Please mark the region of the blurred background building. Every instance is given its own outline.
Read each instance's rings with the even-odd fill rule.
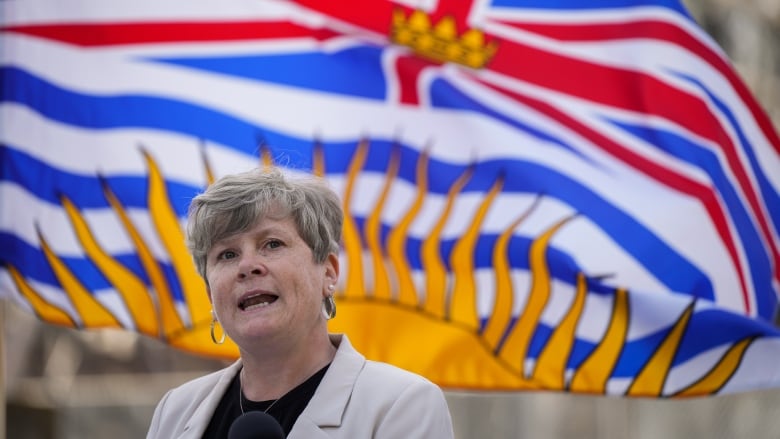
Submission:
[[[192,378],[225,366],[223,361],[193,356],[170,348],[158,341],[120,330],[76,331],[40,323],[34,316],[8,303],[1,303],[2,335],[0,339],[5,392],[5,434],[8,439],[38,438],[49,439],[110,437],[116,439],[144,437],[155,405],[166,390]],[[634,399],[538,392],[504,393],[447,391],[447,395],[458,439],[527,437],[560,438],[780,438],[780,389],[714,397],[678,400]],[[780,128],[780,0],[687,0],[686,4],[699,22],[719,43],[772,119],[776,127]]]

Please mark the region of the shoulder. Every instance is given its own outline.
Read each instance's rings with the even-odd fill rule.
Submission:
[[[440,392],[439,387],[424,377],[391,364],[383,362],[368,360],[353,347],[346,335],[339,335],[333,339],[338,348],[337,358],[334,363],[338,369],[355,369],[355,382],[357,386],[368,384],[379,389],[385,388],[392,393],[402,392],[404,388],[411,386],[431,389]]]
[[[360,387],[366,385],[372,386],[376,389],[385,389],[391,394],[402,392],[405,387],[415,387],[426,388],[436,391],[441,392],[438,386],[422,376],[388,363],[368,360],[352,346],[348,337],[343,334],[331,334],[331,340],[337,348],[337,353],[331,367],[354,380],[355,386]]]
[[[348,338],[344,334],[339,341],[339,353],[343,360],[334,362],[335,369],[340,374],[345,374],[352,377],[353,382],[352,395],[353,399],[370,401],[368,405],[377,405],[388,408],[410,398],[441,406],[446,408],[446,401],[442,390],[435,384],[426,378],[420,375],[391,364],[378,361],[368,360],[351,346]]]
[[[397,391],[409,386],[438,389],[436,385],[424,377],[391,364],[377,361],[366,360],[363,370],[358,379],[363,380],[377,381],[376,386],[391,388]]]
[[[289,437],[315,437],[315,433],[327,429],[329,437],[340,438],[371,437],[376,439],[395,438],[424,439],[429,438],[448,439],[453,437],[451,420],[444,394],[439,387],[424,377],[390,364],[368,360],[351,346],[348,336],[341,334],[331,334],[331,341],[337,348],[337,353],[313,397]]]
[[[387,363],[367,360],[363,369],[356,381],[353,392],[356,399],[367,398],[389,410],[394,408],[406,411],[415,407],[425,411],[435,410],[437,407],[447,412],[447,403],[443,391],[434,383],[422,376]]]
[[[393,437],[424,438],[432,437],[441,438],[453,438],[452,424],[445,395],[439,386],[422,376],[391,364],[369,360],[363,360],[362,366],[355,379],[350,402],[344,424],[363,425],[370,426],[373,436],[378,438]]]
[[[235,375],[241,364],[237,362],[230,366],[184,383],[168,391],[162,398],[155,409],[147,438],[162,438],[173,437],[186,429],[188,424],[195,413],[201,411],[209,418],[202,422],[207,422],[226,387]]]

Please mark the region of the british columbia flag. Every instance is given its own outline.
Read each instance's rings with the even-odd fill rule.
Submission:
[[[293,175],[313,173],[325,177],[343,200],[346,216],[335,332],[345,332],[365,355],[416,371],[447,388],[561,391],[656,397],[706,395],[780,386],[780,331],[773,325],[780,291],[780,141],[777,132],[718,47],[675,0],[540,1],[528,0],[204,1],[7,0],[0,3],[2,39],[0,53],[0,295],[53,324],[89,329],[120,326],[198,354],[235,357],[236,346],[211,344],[209,299],[185,248],[182,227],[189,200],[221,175],[274,163]]]

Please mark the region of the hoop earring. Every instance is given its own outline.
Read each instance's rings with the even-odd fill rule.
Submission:
[[[219,323],[216,317],[214,310],[212,308],[211,312],[212,316],[212,320],[210,326],[210,335],[212,340],[214,344],[219,345],[224,344],[226,336],[223,330],[221,338],[218,341],[215,335],[215,326]]]
[[[323,298],[322,307],[322,314],[326,320],[330,320],[336,316],[336,306],[335,301],[333,295],[329,295]]]

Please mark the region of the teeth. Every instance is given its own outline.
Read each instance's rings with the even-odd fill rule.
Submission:
[[[277,297],[273,295],[265,294],[258,294],[246,298],[239,303],[239,308],[243,310],[247,310],[255,308],[261,306],[267,306],[274,302]]]
[[[247,306],[246,305],[241,309],[245,310],[249,310],[254,309],[260,307],[266,307],[270,305],[270,303],[268,302],[260,302],[262,303],[258,303]]]

